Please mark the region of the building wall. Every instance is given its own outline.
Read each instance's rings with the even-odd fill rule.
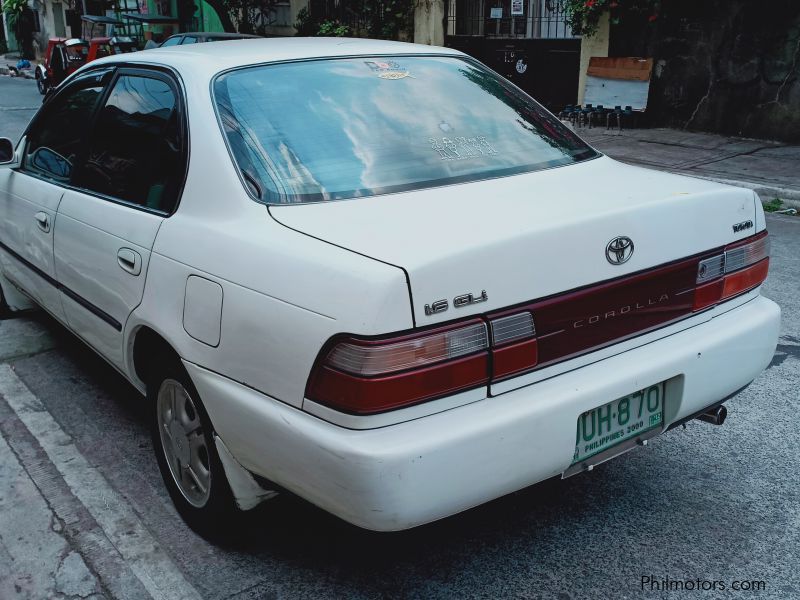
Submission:
[[[444,46],[444,29],[445,7],[445,0],[417,0],[415,4],[414,17],[414,31],[413,40],[415,43],[439,46]]]
[[[655,60],[648,112],[650,123],[657,125],[723,133],[748,137],[800,142],[800,2],[793,0],[674,0],[662,4],[664,12],[655,23],[649,24],[644,20],[629,19],[618,27],[612,25],[610,51],[612,56],[652,56]]]
[[[36,51],[37,58],[42,58],[47,46],[47,42],[50,37],[55,37],[58,35],[69,37],[69,30],[65,13],[66,3],[62,2],[53,3],[51,0],[34,0],[28,4],[39,13],[39,19],[40,31],[34,35],[34,44]],[[64,24],[64,30],[56,31],[56,11],[60,14],[61,19],[60,23]]]
[[[598,29],[594,36],[581,38],[581,46],[577,100],[578,105],[584,105],[584,98],[588,68],[591,57],[609,57],[610,19],[607,12],[601,18],[598,24]]]
[[[29,0],[28,5],[38,16],[39,31],[33,33],[33,47],[37,60],[41,60],[46,49],[48,39],[57,35],[65,35],[69,36],[69,29],[64,11],[66,8],[66,4],[61,2],[53,3],[52,0]],[[7,42],[10,50],[18,51],[16,40],[12,32],[6,27]],[[56,11],[60,15],[64,26],[63,30],[56,31],[56,20],[55,22]]]
[[[199,0],[197,3],[198,7],[196,14],[201,30],[207,32],[223,32],[224,28],[215,10],[203,0]]]

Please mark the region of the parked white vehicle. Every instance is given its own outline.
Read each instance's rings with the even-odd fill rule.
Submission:
[[[455,50],[377,41],[322,39],[270,39],[184,46],[98,60],[78,71],[45,103],[16,147],[0,143],[0,251],[3,299],[12,310],[37,303],[107,360],[148,398],[158,463],[175,504],[191,526],[207,533],[237,506],[244,510],[287,490],[356,525],[375,530],[401,530],[442,518],[543,480],[588,470],[691,418],[725,419],[721,403],[753,380],[771,360],[778,338],[779,308],[758,292],[767,274],[769,247],[763,211],[753,191],[623,165],[599,154],[513,85]]]

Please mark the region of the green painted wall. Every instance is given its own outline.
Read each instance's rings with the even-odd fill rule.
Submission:
[[[212,32],[223,32],[224,29],[215,10],[203,0],[194,0],[198,8],[195,15],[198,21],[198,25],[199,31]],[[156,0],[147,0],[148,12],[151,14],[159,14],[156,5]],[[170,14],[174,16],[178,14],[177,5],[177,0],[169,0],[170,10]],[[160,32],[162,28],[158,26],[149,28]],[[172,32],[177,34],[177,29]]]
[[[199,7],[197,15],[200,23],[201,30],[208,32],[223,32],[224,30],[216,11],[203,0],[199,0]]]

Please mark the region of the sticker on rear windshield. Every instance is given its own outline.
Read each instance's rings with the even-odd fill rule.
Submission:
[[[388,72],[383,72],[378,75],[381,79],[393,80],[402,79],[410,76],[409,71],[386,71]]]
[[[492,156],[499,153],[484,136],[479,136],[469,137],[460,136],[456,137],[444,137],[428,138],[432,149],[439,153],[441,160],[461,160],[483,156]]]
[[[410,72],[395,61],[365,61],[365,64],[382,79],[393,80],[402,79],[410,76]]]

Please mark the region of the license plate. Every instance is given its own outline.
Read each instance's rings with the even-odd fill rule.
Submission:
[[[664,381],[588,411],[579,416],[577,423],[576,443],[573,464],[584,460],[651,429],[662,426],[664,415]]]

